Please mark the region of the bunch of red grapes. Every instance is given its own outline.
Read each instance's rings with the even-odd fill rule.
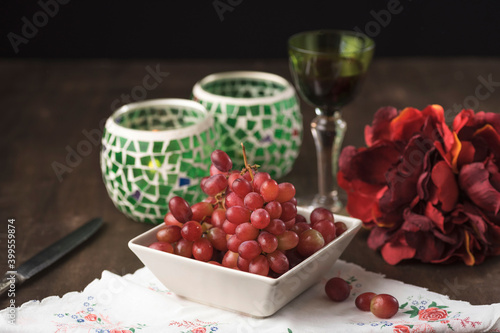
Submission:
[[[315,209],[310,216],[311,224],[307,223],[305,217],[297,213],[296,188],[289,182],[278,183],[265,172],[258,172],[258,166],[247,165],[244,147],[245,167],[242,171],[232,170],[232,161],[226,153],[220,150],[212,151],[211,158],[210,176],[202,179],[200,188],[209,196],[205,200],[190,206],[182,197],[173,197],[169,202],[169,210],[164,219],[166,226],[157,232],[157,241],[149,247],[210,263],[270,277],[278,277],[333,240],[347,229],[344,223],[334,221],[333,215],[329,210],[322,208]]]

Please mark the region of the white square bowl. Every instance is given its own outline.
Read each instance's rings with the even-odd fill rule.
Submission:
[[[340,256],[360,228],[362,223],[359,219],[339,215],[335,215],[335,221],[340,221],[346,224],[348,230],[324,247],[278,278],[272,278],[215,265],[149,248],[150,244],[156,241],[156,232],[165,226],[162,224],[140,235],[129,241],[129,247],[160,281],[164,286],[177,295],[200,303],[260,318],[269,316],[275,313],[289,302],[322,278]],[[309,222],[310,209],[298,208],[298,213],[304,215]]]

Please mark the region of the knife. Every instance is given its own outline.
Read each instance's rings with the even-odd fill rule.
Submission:
[[[0,295],[9,289],[12,283],[15,283],[16,287],[23,283],[71,251],[90,237],[101,227],[103,222],[101,218],[94,218],[68,235],[57,241],[41,251],[19,266],[17,271],[8,271],[0,283]]]

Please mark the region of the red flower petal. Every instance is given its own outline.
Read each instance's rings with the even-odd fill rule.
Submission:
[[[370,248],[374,250],[378,249],[383,245],[390,239],[394,232],[394,231],[388,228],[380,227],[375,226],[377,227],[372,228],[368,237],[367,243]]]
[[[391,140],[395,141],[399,140],[408,141],[411,137],[417,133],[419,133],[425,120],[421,112],[417,109],[408,107],[401,111],[399,115],[391,121],[390,127],[391,133]]]
[[[487,124],[485,126],[479,129],[474,133],[474,137],[477,138],[482,138],[488,147],[494,153],[497,158],[500,157],[500,135],[491,125]]]
[[[445,220],[443,215],[441,211],[436,208],[431,202],[427,202],[426,205],[425,210],[425,214],[434,224],[436,226],[444,233],[446,233],[445,226]]]
[[[421,111],[426,120],[422,129],[422,133],[428,138],[432,140],[433,142],[438,141],[442,141],[446,150],[451,149],[454,141],[454,137],[452,133],[448,127],[445,122],[444,115],[444,111],[441,105],[430,105]]]
[[[365,149],[361,149],[353,151],[351,147],[347,147],[343,150],[339,159],[339,165],[340,169],[343,173],[345,178],[349,180],[353,179],[357,179],[370,184],[385,184],[386,180],[385,176],[388,170],[397,162],[400,157],[400,154],[395,145],[391,143],[384,143]]]
[[[368,184],[357,179],[356,179],[351,182],[346,181],[341,172],[339,172],[339,185],[348,193],[348,202],[346,208],[350,215],[361,220],[366,223],[373,221],[373,212],[374,206],[378,205],[378,200],[385,188],[384,186]]]
[[[493,187],[489,181],[489,173],[485,168],[483,163],[474,163],[463,166],[459,175],[459,182],[460,186],[475,204],[488,212],[498,213],[500,209],[500,193]]]
[[[474,146],[471,142],[467,141],[463,141],[461,144],[461,149],[459,153],[458,157],[456,161],[457,169],[458,170],[464,165],[472,163],[474,161],[474,157],[476,152],[476,150]]]
[[[390,140],[390,126],[391,120],[395,118],[399,114],[396,108],[388,106],[378,109],[373,118],[372,126],[365,126],[365,141],[367,146],[369,147],[379,141],[386,140]]]
[[[405,238],[404,233],[400,232],[397,236],[383,246],[381,250],[381,254],[386,262],[392,265],[396,265],[398,263],[402,260],[406,259],[410,259],[414,257],[416,252],[416,249],[409,246]]]
[[[431,177],[433,182],[437,188],[437,192],[436,192],[439,202],[441,202],[441,208],[444,212],[448,212],[452,210],[455,206],[458,200],[459,190],[456,182],[455,177],[452,171],[447,164],[443,161],[438,161],[432,170]]]
[[[457,133],[461,131],[462,128],[468,124],[471,119],[473,119],[474,115],[474,111],[469,109],[465,109],[467,110],[463,110],[457,115],[456,115],[453,121],[452,127],[453,131]]]

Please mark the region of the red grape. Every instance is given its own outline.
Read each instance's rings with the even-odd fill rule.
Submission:
[[[241,257],[248,260],[252,260],[259,255],[262,251],[258,242],[254,240],[249,240],[241,243],[238,249],[238,252],[240,256]]]
[[[249,265],[249,272],[252,273],[264,276],[267,276],[269,272],[269,264],[267,258],[263,255],[259,255],[251,261]]]
[[[295,223],[293,227],[290,230],[295,232],[298,236],[299,235],[304,231],[311,229],[311,225],[305,222],[298,222],[300,223]]]
[[[243,241],[239,239],[236,235],[231,235],[227,240],[227,246],[228,250],[234,252],[238,252],[238,249],[241,244]]]
[[[296,223],[300,223],[303,222],[307,223],[307,219],[302,215],[301,214],[297,214],[295,218],[296,219]]]
[[[226,208],[228,208],[234,206],[244,206],[244,202],[242,198],[237,195],[236,193],[232,192],[226,196],[225,204]]]
[[[245,207],[253,211],[257,209],[262,208],[264,204],[264,200],[261,195],[255,192],[251,192],[246,195],[244,199],[244,203]]]
[[[275,273],[282,274],[289,270],[289,262],[287,257],[282,251],[278,250],[274,251],[274,252],[267,254],[267,257],[271,270],[275,272]]]
[[[158,241],[163,242],[170,243],[174,243],[178,241],[181,237],[181,229],[179,226],[175,225],[169,225],[159,230],[156,235]]]
[[[299,237],[295,232],[288,230],[287,230],[282,234],[277,236],[278,242],[278,249],[282,251],[284,251],[292,249],[296,247],[299,242]]]
[[[240,206],[231,206],[233,207],[229,207],[226,211],[226,217],[230,222],[235,224],[239,224],[250,221],[250,219],[251,211],[248,209],[244,207]]]
[[[343,301],[349,297],[351,288],[347,282],[341,278],[337,277],[329,279],[325,286],[325,291],[327,295],[330,299],[334,301],[339,302]]]
[[[268,212],[264,209],[260,208],[252,212],[250,219],[251,222],[253,226],[259,229],[261,229],[265,228],[269,225],[270,221],[270,217]]]
[[[223,172],[227,172],[231,170],[232,166],[232,162],[228,155],[224,151],[220,150],[214,150],[211,154],[211,161],[215,167],[219,170]]]
[[[268,203],[267,203],[265,207],[265,208],[268,212],[270,215],[271,219],[279,219],[282,213],[282,208],[280,203],[276,201],[272,201]]]
[[[194,258],[198,260],[207,262],[208,261],[212,258],[213,252],[213,247],[209,240],[205,238],[201,238],[194,242],[192,247],[192,251]]]
[[[276,199],[276,201],[281,202],[279,203],[284,202],[291,200],[295,196],[296,192],[294,185],[290,183],[286,182],[279,184],[279,190],[278,195]]]
[[[182,238],[175,244],[174,251],[174,253],[185,257],[190,258],[192,257],[192,242],[186,240]]]
[[[173,247],[170,243],[158,241],[159,242],[155,242],[150,245],[149,244],[149,248],[155,249],[161,251],[169,253],[174,253],[174,251]]]
[[[357,296],[355,300],[355,304],[357,308],[363,311],[370,311],[371,300],[376,294],[372,292],[366,292]]]
[[[257,172],[254,177],[253,182],[253,186],[255,191],[259,192],[260,190],[261,185],[267,180],[271,179],[271,177],[268,173],[264,172]]]
[[[229,251],[227,251],[224,256],[221,263],[222,263],[223,266],[230,268],[237,268],[237,262],[239,255],[237,252]]]
[[[291,219],[286,221],[284,221],[285,226],[287,230],[291,229],[296,223],[296,219],[294,218]]]
[[[397,299],[391,295],[387,294],[380,294],[373,297],[370,304],[370,311],[376,316],[383,319],[388,319],[394,316],[398,311],[399,307],[399,303]]]
[[[325,242],[323,237],[319,231],[312,229],[310,229],[303,232],[299,235],[299,242],[297,248],[298,252],[303,256],[307,257],[311,255],[320,249],[324,246]]]
[[[296,217],[297,213],[297,210],[296,205],[293,204],[289,202],[285,202],[281,204],[282,208],[282,213],[280,219],[286,222]]]
[[[248,272],[249,271],[249,267],[251,260],[246,259],[242,257],[241,258],[241,254],[237,259],[237,266],[240,270]]]
[[[175,219],[181,223],[184,223],[191,220],[193,213],[190,206],[189,205],[184,199],[178,196],[175,196],[169,200],[169,207],[170,211]]]
[[[311,213],[310,218],[312,226],[313,225],[317,222],[323,220],[328,220],[332,222],[336,222],[334,220],[333,213],[327,209],[325,208],[319,207],[314,209]]]
[[[217,174],[221,174],[225,175],[228,173],[226,172],[221,171],[218,169],[212,164],[210,167],[209,172],[210,170],[210,176]]]
[[[172,213],[170,212],[166,214],[164,218],[164,223],[167,225],[175,225],[181,227],[183,226],[183,224],[176,220]]]
[[[211,222],[213,226],[218,227],[222,227],[223,224],[226,219],[226,210],[222,208],[218,208],[214,210],[211,217]]]
[[[231,191],[234,191],[233,188],[234,181],[238,179],[243,179],[243,178],[237,170],[234,170],[230,172],[228,178],[228,186]]]
[[[213,212],[213,208],[212,204],[205,202],[199,202],[190,207],[192,211],[192,215],[191,219],[195,221],[202,222],[205,217],[209,217],[211,216]]]
[[[270,223],[269,224],[265,229],[267,231],[275,235],[280,235],[284,233],[286,229],[285,223],[282,221],[278,219],[271,219]]]
[[[322,220],[315,223],[312,228],[320,232],[324,238],[325,244],[327,244],[336,238],[336,231],[334,223],[330,221],[326,220]]]
[[[334,224],[336,228],[336,235],[337,237],[344,233],[346,230],[347,232],[347,227],[345,223],[343,222],[335,222]]]
[[[232,188],[233,192],[237,194],[240,198],[245,198],[246,195],[252,191],[252,186],[250,182],[243,178],[237,178],[232,184]]]
[[[225,220],[222,226],[223,231],[227,234],[234,234],[237,226],[238,225],[230,222],[231,221]]]
[[[195,221],[189,221],[184,224],[184,225],[181,230],[181,234],[184,239],[192,242],[197,240],[201,238],[203,230],[201,224]]]
[[[226,189],[228,184],[227,179],[223,174],[216,174],[212,176],[211,176],[203,182],[201,184],[201,188],[203,192],[210,196],[214,196]]]
[[[223,228],[215,227],[211,227],[207,232],[207,238],[212,244],[214,248],[218,250],[223,252],[227,251],[227,242],[226,233],[221,229]]]
[[[272,234],[268,232],[264,231],[262,231],[258,236],[257,240],[262,250],[262,252],[267,253],[271,253],[277,250],[278,245],[278,241],[276,237]]]
[[[274,180],[273,179],[269,179],[262,183],[262,184],[259,191],[265,202],[275,201],[277,197],[279,192],[279,187],[278,183]]]
[[[253,225],[249,222],[245,222],[245,223],[240,224],[236,227],[235,234],[239,239],[243,241],[250,240],[255,240],[259,235],[259,229],[258,229]]]

